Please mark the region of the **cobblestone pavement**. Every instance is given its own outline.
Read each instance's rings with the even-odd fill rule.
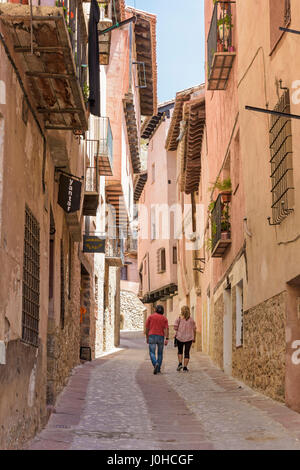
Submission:
[[[177,360],[176,351],[172,344],[166,347],[162,373],[154,376],[145,341],[141,333],[123,333],[121,343],[122,351],[98,359],[75,368],[67,386],[59,397],[55,408],[46,427],[26,448],[34,450],[137,450],[262,449],[281,449],[300,450],[300,415],[284,406],[250,389],[243,384],[227,376],[212,364],[207,356],[193,351],[188,372],[176,372]]]

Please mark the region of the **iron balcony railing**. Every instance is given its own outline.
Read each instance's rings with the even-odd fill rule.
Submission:
[[[91,166],[86,167],[85,188],[85,192],[88,193],[92,192],[95,193],[99,193],[99,179],[97,161],[94,167],[89,167]]]
[[[124,264],[124,241],[123,239],[115,238],[107,238],[106,248],[106,252],[105,254],[107,258],[120,258],[123,264]]]
[[[216,246],[220,240],[230,240],[231,227],[230,223],[229,208],[229,202],[222,202],[222,195],[220,194],[217,199],[211,214],[211,223],[212,245],[212,251],[213,253]]]
[[[233,52],[232,35],[232,23],[231,6],[229,2],[217,2],[214,7],[210,28],[207,41],[207,51],[208,73],[208,79],[210,76],[215,53],[220,52]]]
[[[111,129],[110,121],[108,117],[94,117],[94,137],[99,141],[99,145],[98,149],[99,153],[99,156],[103,157],[107,156],[108,157],[111,168],[113,167],[113,137]]]
[[[72,47],[73,54],[76,70],[76,75],[80,85],[86,105],[87,105],[89,91],[87,83],[88,62],[87,61],[87,37],[86,26],[83,14],[79,9],[79,0],[56,0],[56,6],[63,8],[66,25],[70,35],[70,39]]]

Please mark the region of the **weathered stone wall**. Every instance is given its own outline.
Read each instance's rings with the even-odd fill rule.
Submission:
[[[120,295],[120,299],[121,307],[120,309],[122,317],[122,329],[127,330],[144,330],[144,312],[145,308],[144,305],[135,294],[129,291],[122,290]]]
[[[285,381],[285,361],[286,345],[285,336],[286,314],[286,292],[283,292],[250,309],[244,313],[243,320],[243,346],[239,348],[235,347],[235,341],[236,321],[235,314],[233,314],[233,362],[232,366],[233,375],[239,378],[252,387],[259,390],[272,398],[282,401],[284,401],[285,389],[284,385]],[[235,311],[236,296],[234,292],[233,299],[233,313]]]
[[[116,328],[119,328],[119,321],[115,320],[119,318],[120,314],[121,313],[115,310],[119,308],[119,302],[117,298],[120,292],[118,288],[118,280],[117,271],[119,268],[106,266],[105,283],[104,290],[105,288],[105,306],[103,320],[103,351],[108,351],[112,350],[115,346]]]
[[[221,295],[217,300],[214,305],[213,311],[211,317],[211,322],[210,345],[210,349],[213,361],[223,370],[223,327],[224,305],[223,296]]]
[[[45,365],[43,362],[43,347],[41,343],[38,349],[24,343],[20,340],[14,340],[7,343],[6,356],[6,365],[0,365],[0,449],[5,450],[7,449],[12,450],[20,449],[25,440],[33,436],[47,420],[45,402],[46,376],[43,372]]]

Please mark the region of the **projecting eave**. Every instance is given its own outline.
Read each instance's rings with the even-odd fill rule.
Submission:
[[[141,83],[142,87],[139,88],[140,100],[141,115],[146,116],[152,116],[157,113],[157,69],[156,46],[156,16],[130,7],[126,7],[126,11],[130,17],[132,15],[136,16],[136,21],[134,29],[136,50],[136,61],[139,63],[143,63],[145,67],[145,83]]]
[[[176,93],[175,104],[169,129],[166,141],[165,148],[169,151],[176,151],[178,144],[178,138],[180,134],[180,123],[183,118],[183,106],[185,102],[189,101],[194,94],[205,93],[205,89],[204,85],[200,85],[184,90],[180,91]]]

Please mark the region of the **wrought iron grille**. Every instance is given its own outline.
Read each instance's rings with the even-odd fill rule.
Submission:
[[[23,281],[22,304],[22,340],[38,348],[39,318],[40,284],[40,229],[39,224],[28,207],[26,205],[25,210],[25,225],[24,246],[23,269]]]
[[[60,295],[61,293],[60,300],[60,308],[61,306],[60,313],[60,320],[61,328],[64,328],[65,312],[65,283],[64,256],[64,250],[63,241],[61,238],[60,249],[60,261],[61,267],[60,265],[61,284],[60,288],[61,286]]]
[[[271,115],[270,140],[271,163],[272,197],[272,214],[273,224],[280,224],[293,210],[291,207],[292,200],[293,181],[292,158],[292,144],[291,121],[290,117]],[[273,110],[285,113],[290,113],[290,103],[289,90],[286,89]]]
[[[211,73],[214,56],[215,53],[220,52],[227,52],[231,50],[232,44],[232,35],[231,12],[231,6],[229,2],[227,5],[227,9],[225,9],[225,2],[217,2],[214,7],[210,28],[207,41],[207,52],[208,74],[209,79]],[[224,24],[220,28],[218,23]]]

